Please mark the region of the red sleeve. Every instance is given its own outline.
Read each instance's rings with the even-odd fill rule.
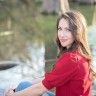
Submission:
[[[55,65],[55,68],[50,72],[45,74],[45,78],[42,82],[44,86],[48,89],[52,89],[51,88],[59,86],[64,84],[71,79],[73,75],[74,75],[76,70],[78,66],[78,64],[76,62],[76,58],[74,57],[75,56],[70,53],[66,52],[66,53],[62,55],[63,56],[59,58]]]

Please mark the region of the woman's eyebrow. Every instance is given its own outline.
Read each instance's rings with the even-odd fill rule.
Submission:
[[[62,27],[58,26],[58,29],[62,29]]]
[[[61,26],[58,26],[58,28],[61,28]]]
[[[69,27],[65,27],[64,29],[69,29]]]

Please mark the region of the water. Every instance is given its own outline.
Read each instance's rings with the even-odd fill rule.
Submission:
[[[0,96],[4,96],[4,89],[0,89]]]
[[[96,72],[96,46],[94,46],[93,49],[92,53],[93,55],[93,61],[92,62],[93,66],[92,67],[95,72]],[[96,96],[96,80],[92,83],[94,84],[93,87],[93,96]]]
[[[27,61],[27,64],[23,64],[23,67],[22,64],[10,69],[4,71],[0,71],[0,96],[3,96],[4,90],[4,89],[9,88],[15,88],[18,84],[19,82],[25,80],[34,81],[34,79],[38,79],[38,78],[43,76],[44,74],[44,65],[45,67],[44,58],[44,51],[45,53],[44,49],[45,51],[43,44],[40,49],[40,47],[38,48],[36,48],[36,46],[32,48],[30,46],[31,50],[30,53],[35,55],[32,55],[32,60],[34,61],[31,61],[33,65],[33,66],[30,67]],[[94,69],[96,72],[96,53],[95,55],[96,51],[95,53],[96,50],[94,46],[94,52],[93,50],[94,57],[93,66],[94,64]],[[96,96],[96,90],[95,92],[96,86],[96,81],[94,81],[93,91],[93,95],[91,96]],[[37,54],[34,53],[38,52],[37,53]]]
[[[0,72],[0,96],[3,96],[4,90],[4,89],[9,88],[15,88],[18,84],[19,82],[25,80],[34,81],[34,79],[38,79],[42,77],[43,76],[45,71],[44,70],[45,65],[44,58],[45,51],[43,43],[42,43],[41,47],[40,45],[37,44],[39,43],[36,43],[30,46],[28,46],[28,50],[30,50],[31,59],[29,62],[27,59],[26,64],[22,63],[19,65],[13,68],[7,70],[1,71]]]

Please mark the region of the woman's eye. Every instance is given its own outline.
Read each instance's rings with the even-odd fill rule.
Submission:
[[[58,31],[62,30],[62,28],[58,28]]]
[[[66,29],[67,32],[71,32],[71,29]]]

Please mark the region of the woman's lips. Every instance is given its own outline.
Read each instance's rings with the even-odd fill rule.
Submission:
[[[66,39],[60,39],[61,42],[66,42],[68,40]]]

